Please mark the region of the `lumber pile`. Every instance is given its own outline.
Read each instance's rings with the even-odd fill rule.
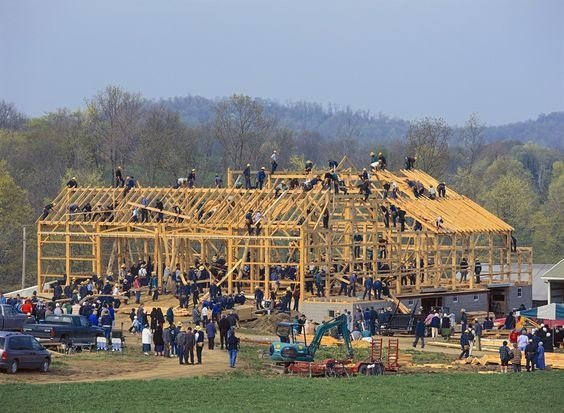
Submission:
[[[487,354],[481,357],[470,357],[465,359],[459,360],[454,361],[453,364],[464,365],[470,364],[471,365],[477,365],[481,366],[492,365],[500,365],[500,360],[499,355],[495,354]],[[564,353],[545,353],[545,359],[546,365],[554,369],[564,369]],[[524,365],[525,361],[523,357],[522,364]]]

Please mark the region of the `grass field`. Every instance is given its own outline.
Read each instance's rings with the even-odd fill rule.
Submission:
[[[145,381],[124,381],[35,385],[25,384],[5,384],[0,387],[0,398],[3,412],[21,411],[32,412],[62,410],[70,412],[102,411],[111,412],[179,411],[218,412],[294,412],[310,409],[321,412],[336,412],[376,410],[386,412],[404,411],[433,412],[466,412],[470,411],[491,412],[514,412],[534,405],[534,411],[554,411],[554,406],[563,405],[562,384],[564,372],[537,372],[533,374],[454,374],[394,375],[375,377],[358,377],[347,379],[311,379],[291,377],[263,378],[234,373],[214,378],[193,378]],[[534,402],[542,394],[543,400],[551,402],[541,404]],[[539,389],[539,394],[528,390]]]

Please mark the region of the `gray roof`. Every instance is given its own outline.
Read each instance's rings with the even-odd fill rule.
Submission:
[[[564,280],[564,259],[562,259],[545,273],[540,277],[544,280]]]

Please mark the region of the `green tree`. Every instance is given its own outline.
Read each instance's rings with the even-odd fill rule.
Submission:
[[[555,263],[561,259],[563,254],[564,236],[564,215],[562,211],[564,210],[564,161],[558,161],[553,164],[552,173],[552,179],[548,191],[548,198],[539,211],[534,216],[534,232],[533,236],[534,256],[536,262],[551,263]]]
[[[531,242],[532,226],[532,216],[536,206],[535,197],[530,182],[517,176],[508,175],[504,175],[488,190],[481,197],[485,207],[499,217],[514,227],[516,231],[516,236],[522,245],[527,245]]]
[[[33,221],[33,211],[29,202],[26,191],[19,187],[9,173],[5,161],[0,161],[0,227],[2,230],[0,233],[0,266],[3,276],[0,280],[0,287],[4,288],[16,286],[21,275],[22,253],[22,232],[24,224],[32,227]]]

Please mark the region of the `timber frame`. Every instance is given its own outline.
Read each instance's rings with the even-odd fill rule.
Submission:
[[[37,221],[37,259],[38,285],[40,292],[48,281],[64,279],[67,284],[74,278],[89,278],[94,274],[117,274],[120,264],[130,265],[140,259],[152,262],[161,284],[165,265],[174,268],[177,264],[184,271],[198,259],[200,263],[211,263],[213,258],[224,257],[228,270],[217,279],[227,293],[235,292],[237,285],[248,295],[258,287],[268,290],[271,286],[270,270],[277,266],[295,266],[297,270],[295,280],[282,280],[279,287],[300,287],[300,301],[317,298],[305,293],[307,283],[313,280],[311,268],[324,268],[328,275],[324,277],[326,298],[336,295],[341,283],[349,283],[344,276],[354,271],[359,277],[370,276],[386,280],[395,295],[431,291],[440,288],[451,290],[481,289],[490,284],[513,282],[524,285],[532,282],[532,249],[523,247],[511,252],[511,234],[513,228],[471,200],[447,188],[446,197],[432,200],[425,196],[415,197],[406,180],[418,180],[427,188],[439,184],[435,179],[419,170],[403,170],[396,174],[384,170],[371,175],[372,193],[366,202],[357,187],[359,180],[358,170],[344,157],[337,168],[340,179],[346,182],[347,194],[319,185],[308,193],[299,188],[274,191],[277,185],[295,178],[301,182],[323,172],[314,170],[310,173],[281,171],[267,177],[266,186],[261,190],[240,188],[242,171],[227,170],[227,188],[161,188],[137,187],[125,192],[123,188],[65,188],[54,200],[55,207],[45,219]],[[406,228],[401,232],[399,223],[394,227],[391,216],[386,227],[381,207],[393,205],[406,211]],[[251,209],[262,213],[260,235],[249,235],[244,216]],[[151,218],[146,222],[132,222],[132,209],[143,208],[143,198],[148,200],[147,210]],[[383,197],[382,185],[386,182],[394,182],[399,190],[397,198]],[[477,285],[473,272],[475,258],[482,263],[482,284]],[[80,208],[87,203],[92,206],[92,213],[68,212],[72,203]],[[469,265],[466,281],[459,274],[462,256],[467,258]],[[162,222],[157,222],[155,202],[160,199],[164,205]],[[324,229],[323,214],[329,212],[329,226]],[[445,220],[441,228],[437,228],[435,222],[439,215]],[[413,230],[416,220],[421,224],[422,230]]]

